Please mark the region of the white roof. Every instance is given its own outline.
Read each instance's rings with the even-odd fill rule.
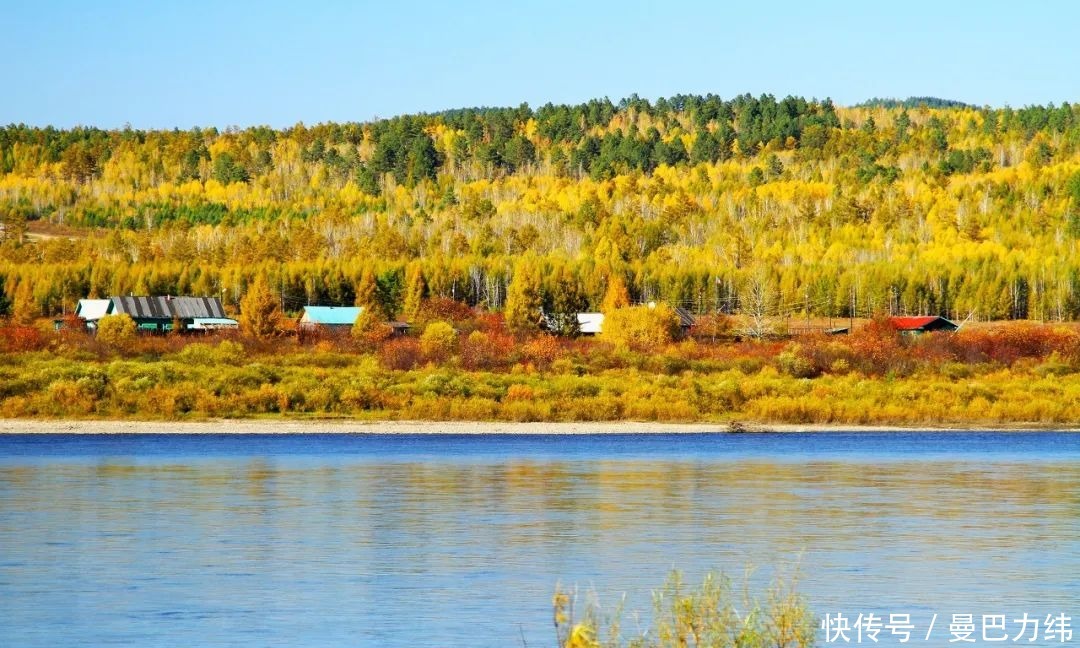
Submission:
[[[604,313],[578,313],[577,318],[580,332],[586,334],[600,334],[604,318]]]
[[[238,321],[230,318],[194,318],[192,324],[187,328],[192,329],[206,329],[229,328],[238,328]]]
[[[107,315],[112,301],[108,299],[80,299],[76,308],[75,314],[80,317],[88,321],[96,321]]]

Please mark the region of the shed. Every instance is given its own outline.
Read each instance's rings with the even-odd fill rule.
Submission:
[[[938,316],[895,316],[889,318],[890,323],[901,333],[918,334],[927,332],[944,331],[949,332],[956,331],[960,326],[945,318]]]
[[[139,330],[151,332],[166,332],[172,330],[174,321],[179,321],[182,328],[190,328],[196,319],[226,319],[220,299],[208,297],[138,296],[115,296],[110,298],[113,314],[127,314],[134,320]]]

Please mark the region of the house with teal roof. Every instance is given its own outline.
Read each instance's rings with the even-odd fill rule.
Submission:
[[[300,321],[301,327],[308,328],[320,326],[327,327],[352,327],[356,320],[363,311],[363,307],[351,306],[305,306]]]

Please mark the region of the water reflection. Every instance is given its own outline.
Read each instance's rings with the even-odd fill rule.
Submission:
[[[686,453],[654,456],[534,457],[518,452],[497,458],[413,456],[307,452],[212,457],[171,455],[21,459],[13,453],[0,464],[0,645],[266,645],[493,646],[551,644],[548,603],[555,581],[595,587],[607,600],[624,591],[639,608],[673,565],[695,575],[711,567],[739,573],[747,562],[762,566],[757,582],[769,577],[769,567],[802,556],[803,588],[818,611],[1036,614],[1080,612],[1080,462],[1058,452],[1007,462],[997,454],[951,458],[902,454],[875,462],[842,454],[768,458]]]

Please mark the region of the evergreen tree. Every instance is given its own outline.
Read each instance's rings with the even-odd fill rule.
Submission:
[[[416,319],[420,311],[423,300],[427,294],[427,283],[420,263],[414,262],[407,266],[404,299],[402,307],[402,315],[408,322]]]
[[[248,337],[259,340],[265,340],[277,334],[281,328],[282,316],[278,300],[271,291],[264,276],[260,274],[250,286],[240,302],[241,312],[239,322],[241,332]]]
[[[538,327],[541,314],[542,300],[540,275],[536,258],[529,254],[517,262],[514,268],[512,279],[508,287],[504,313],[506,324],[513,332],[526,332],[535,331]]]

